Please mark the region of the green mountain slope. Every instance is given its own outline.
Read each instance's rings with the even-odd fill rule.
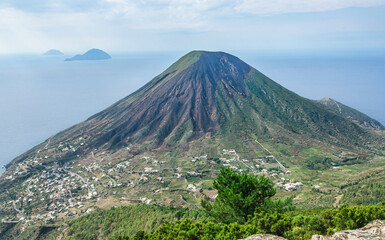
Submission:
[[[54,136],[48,140],[48,147],[67,142],[72,142],[79,138],[87,139],[85,145],[71,152],[67,152],[65,156],[59,154],[57,157],[69,159],[75,156],[89,153],[91,149],[99,148],[115,150],[131,144],[141,144],[145,142],[153,149],[165,147],[174,147],[198,139],[208,133],[213,136],[219,134],[218,138],[232,138],[240,140],[249,135],[260,138],[274,138],[293,139],[297,141],[306,142],[310,139],[316,139],[323,142],[349,148],[356,147],[365,147],[365,140],[378,138],[345,116],[337,113],[327,105],[323,105],[304,98],[282,87],[236,57],[222,52],[213,52],[193,51],[183,57],[164,72],[137,91],[103,111],[93,116],[86,121],[77,125]],[[32,155],[28,153],[16,159],[15,163]]]
[[[370,128],[380,130],[384,130],[385,128],[381,123],[374,119],[373,119],[366,115],[337,101],[333,99],[327,97],[317,101],[315,101],[325,107],[328,110],[340,116],[350,120],[359,125]]]

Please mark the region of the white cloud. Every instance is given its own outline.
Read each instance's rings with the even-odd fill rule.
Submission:
[[[32,13],[10,8],[0,9],[0,53],[17,52],[25,52],[42,51],[48,48],[55,48],[55,45],[70,47],[74,50],[87,46],[92,45],[92,43],[97,42],[100,35],[100,27],[104,22],[91,14],[81,13]]]
[[[300,12],[318,12],[341,9],[351,7],[367,7],[383,5],[385,4],[385,0],[240,0],[235,8],[236,11],[242,13],[246,13],[258,15],[267,15],[287,13]]]
[[[131,27],[143,29],[173,30],[195,30],[204,31],[208,30],[208,23],[223,12],[228,4],[226,0],[219,0],[215,1],[211,0],[157,0],[159,1],[149,0],[138,1],[130,0],[103,0],[107,7],[99,11],[109,19],[118,18],[126,19],[127,21],[136,22]]]
[[[109,19],[118,18],[126,19],[128,22],[135,23],[130,26],[139,29],[178,30],[207,31],[228,27],[223,25],[226,19],[240,18],[245,14],[257,17],[268,15],[276,15],[288,13],[309,12],[320,12],[341,9],[351,7],[367,7],[385,5],[385,0],[234,0],[140,0],[100,0],[106,6],[99,11]]]
[[[347,18],[322,18],[315,19],[298,14],[291,17],[280,14],[292,12],[315,12],[339,9],[349,7],[365,7],[385,4],[385,0],[234,0],[93,0],[30,0],[41,5],[33,7],[21,4],[25,0],[4,0],[9,7],[3,7],[0,3],[0,53],[17,52],[44,51],[49,48],[59,48],[64,51],[84,51],[91,47],[99,47],[108,50],[153,49],[210,48],[221,48],[225,46],[245,48],[272,46],[273,42],[279,45],[285,39],[289,38],[297,44],[305,41],[306,36],[318,36],[322,34],[345,32],[379,31],[383,33],[384,29],[381,23],[376,23],[376,19],[364,13],[363,19],[357,19],[361,14],[348,16]],[[275,15],[272,17],[264,17],[264,15]],[[12,2],[19,3],[13,6]]]

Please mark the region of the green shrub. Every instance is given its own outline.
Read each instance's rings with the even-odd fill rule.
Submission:
[[[218,195],[213,205],[205,200],[202,200],[201,205],[207,214],[207,215],[212,217],[216,222],[231,223],[233,222],[242,223],[246,222],[253,214],[257,208],[262,209],[268,209],[272,208],[279,209],[284,209],[284,207],[291,204],[291,199],[275,202],[270,199],[275,195],[277,190],[274,187],[270,179],[262,175],[258,176],[253,174],[249,174],[244,173],[240,174],[234,170],[229,168],[222,168],[217,178],[213,184],[214,188],[218,191]]]

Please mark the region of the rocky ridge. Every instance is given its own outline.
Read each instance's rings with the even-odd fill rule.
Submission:
[[[346,230],[337,232],[333,235],[329,237],[320,235],[313,235],[312,240],[370,240],[385,240],[385,220],[375,220],[363,227],[355,230]],[[247,237],[245,240],[285,240],[285,238],[278,236],[267,234],[258,234]]]
[[[318,235],[314,235],[311,240],[359,240],[364,239],[379,240],[385,240],[385,221],[383,220],[376,220],[359,229],[354,230],[350,230],[340,231],[336,233],[332,236],[330,237],[326,237]]]

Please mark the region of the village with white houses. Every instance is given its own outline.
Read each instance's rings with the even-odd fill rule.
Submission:
[[[282,165],[272,154],[250,160],[242,158],[234,149],[221,149],[219,158],[211,158],[206,154],[198,156],[185,157],[185,166],[177,166],[165,159],[160,160],[151,155],[141,155],[115,163],[110,158],[107,162],[108,153],[102,152],[97,154],[91,153],[85,165],[74,161],[64,163],[43,164],[48,156],[26,160],[18,163],[17,167],[2,176],[4,181],[16,181],[20,176],[29,175],[17,192],[9,192],[9,198],[0,202],[3,207],[13,212],[12,217],[3,218],[1,222],[8,223],[22,222],[26,225],[35,224],[41,222],[48,223],[90,213],[99,206],[103,199],[116,199],[116,205],[137,203],[148,204],[162,204],[162,193],[179,191],[185,194],[192,194],[197,198],[206,196],[214,200],[217,196],[211,186],[212,179],[217,175],[222,167],[229,167],[241,173],[265,174],[272,179],[276,187],[285,191],[294,191],[303,186],[301,182],[293,182],[290,177],[291,172]],[[77,146],[65,146],[61,144],[57,147],[62,151],[75,151]],[[83,146],[80,139],[78,145]],[[39,171],[33,171],[38,167]],[[131,150],[127,147],[127,151]]]

